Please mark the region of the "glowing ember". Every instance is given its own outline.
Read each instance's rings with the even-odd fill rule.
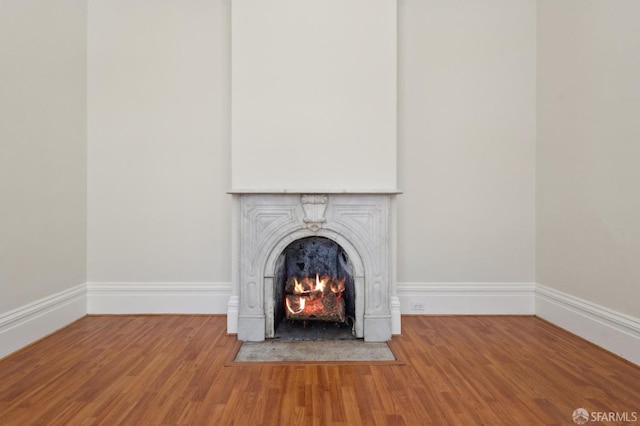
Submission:
[[[343,278],[337,282],[332,282],[330,285],[330,290],[334,293],[340,293],[344,291],[345,289],[345,282],[346,278]]]
[[[298,297],[299,298],[294,299],[288,295],[285,300],[286,300],[286,304],[288,311],[292,313],[293,314],[298,314],[305,310],[306,299]]]
[[[345,318],[345,303],[342,297],[342,293],[345,289],[345,278],[339,279],[326,276],[321,277],[317,273],[315,279],[307,277],[299,279],[296,277],[290,277],[287,281],[285,288],[285,296],[286,316],[288,319],[303,320],[318,320],[340,322],[344,322]]]

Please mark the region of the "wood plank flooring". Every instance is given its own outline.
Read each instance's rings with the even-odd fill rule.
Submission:
[[[510,425],[573,424],[572,412],[579,407],[595,411],[636,414],[640,425],[640,368],[535,317],[407,316],[402,318],[403,336],[394,336],[390,345],[404,365],[346,364],[233,365],[230,361],[238,347],[236,337],[225,335],[225,316],[90,316],[0,361],[0,425],[121,425],[172,424],[211,425],[462,425],[485,424]]]

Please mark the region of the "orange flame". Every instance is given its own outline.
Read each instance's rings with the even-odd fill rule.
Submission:
[[[304,286],[294,277],[294,294],[301,294],[305,292]]]
[[[321,281],[318,274],[316,274],[316,279],[315,290],[313,291],[318,291],[323,292],[326,285],[326,281],[328,280],[328,277],[323,277],[323,279]]]
[[[345,284],[346,278],[344,277],[337,282],[335,282],[335,281],[331,283],[330,288],[333,293],[340,293],[344,291],[345,289]]]
[[[345,277],[339,279],[324,275],[321,277],[316,273],[315,280],[309,276],[299,279],[295,276],[291,277],[293,280],[293,288],[288,290],[292,292],[286,295],[285,300],[286,309],[294,316],[304,312],[303,316],[325,311],[324,301],[325,296],[329,290],[340,299],[342,295],[341,293],[345,291]]]
[[[307,276],[300,281],[298,281],[296,277],[293,277],[294,283],[293,294],[303,294],[315,292],[323,292],[331,278],[327,276],[319,277],[319,274],[316,274],[315,281]]]
[[[298,297],[297,299],[298,303],[298,307],[299,308],[295,309],[291,306],[290,298],[288,296],[286,299],[286,306],[289,311],[293,314],[298,314],[304,311],[305,305],[305,298]]]

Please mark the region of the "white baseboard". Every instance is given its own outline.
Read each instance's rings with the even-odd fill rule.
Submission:
[[[0,315],[0,359],[46,336],[86,315],[87,311],[87,296],[85,283],[41,299]]]
[[[239,296],[230,296],[227,306],[227,334],[238,334],[238,326],[239,304]]]
[[[391,296],[390,299],[391,323],[391,330],[393,335],[401,335],[401,304],[399,298],[396,296]]]
[[[536,285],[535,311],[537,316],[550,322],[599,346],[635,364],[640,365],[640,319],[629,316],[543,285]]]
[[[535,283],[397,283],[397,293],[400,304],[400,313],[407,315],[517,315],[533,315],[535,311]]]
[[[392,314],[397,319],[393,334],[400,333],[400,314],[467,315],[536,315],[640,366],[640,319],[629,316],[545,286],[531,283],[398,283]],[[86,315],[93,314],[228,314],[228,332],[237,332],[237,297],[231,297],[231,283],[89,283],[76,286],[0,315],[0,359]]]
[[[191,282],[177,283],[160,283],[156,282],[146,283],[137,282],[131,283],[116,282],[106,283],[89,282],[87,286],[87,313],[92,314],[225,314],[227,310],[227,303],[231,294],[231,284],[226,282],[220,283],[213,282],[195,283]]]

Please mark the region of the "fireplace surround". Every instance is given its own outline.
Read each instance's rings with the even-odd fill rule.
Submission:
[[[232,191],[234,202],[234,224],[233,234],[234,258],[232,295],[228,307],[228,333],[236,333],[240,341],[259,341],[275,337],[277,311],[280,307],[276,300],[280,282],[277,275],[282,268],[283,251],[294,242],[311,237],[322,237],[334,242],[344,251],[352,269],[355,308],[353,334],[358,338],[373,342],[386,341],[400,332],[400,311],[394,283],[395,250],[393,210],[396,192],[319,192],[309,193]]]

